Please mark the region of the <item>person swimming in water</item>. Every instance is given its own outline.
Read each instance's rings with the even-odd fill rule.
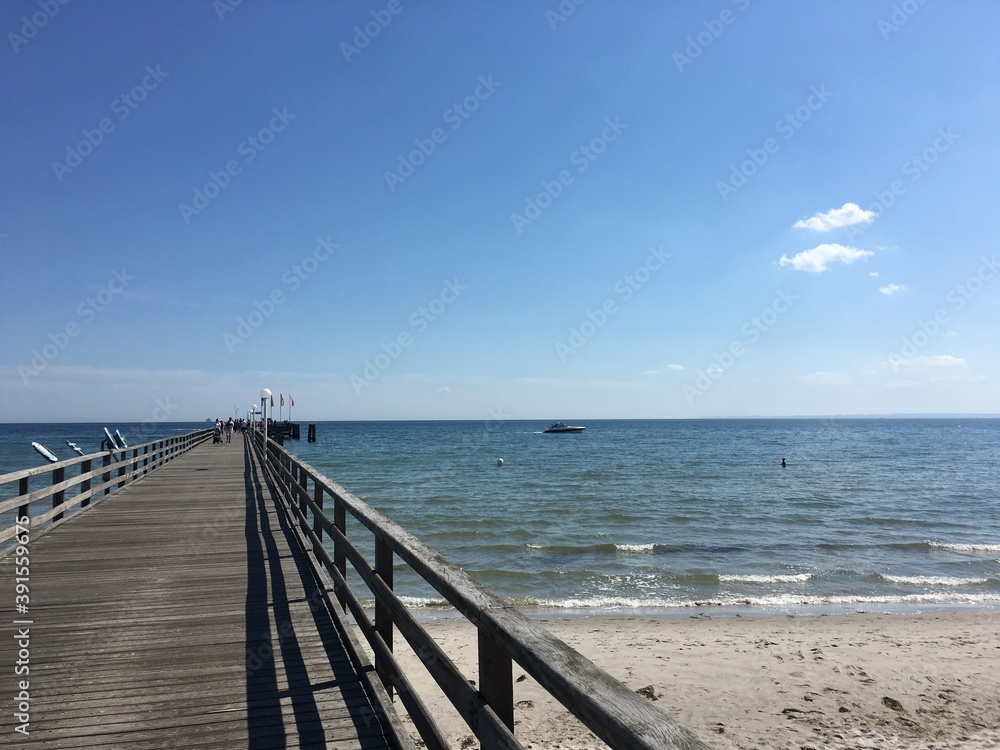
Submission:
[[[781,460],[781,467],[783,468],[787,468],[786,458],[785,460],[784,456]]]

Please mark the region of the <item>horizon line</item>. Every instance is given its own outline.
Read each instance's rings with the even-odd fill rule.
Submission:
[[[568,419],[584,421],[665,421],[736,420],[825,419],[920,419],[937,419],[960,418],[989,419],[1000,418],[1000,413],[956,412],[934,412],[928,413],[905,412],[897,413],[808,414],[804,415],[751,415],[737,416],[733,415],[686,417],[572,417]],[[484,418],[390,418],[316,419],[315,422],[471,422],[494,421],[501,423],[526,422],[544,422],[551,421],[551,417],[526,417],[508,419]],[[97,421],[54,421],[6,422],[0,421],[0,425],[80,424],[103,424]],[[194,424],[204,424],[215,421],[210,418],[192,420],[164,421],[155,423],[159,425]],[[144,420],[106,420],[107,422],[118,421],[133,424],[143,424]],[[310,420],[295,420],[300,423]]]

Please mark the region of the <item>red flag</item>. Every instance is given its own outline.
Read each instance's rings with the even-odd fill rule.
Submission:
[[[280,406],[284,407],[284,401],[283,394],[280,394],[279,392],[279,396]]]
[[[292,394],[290,394],[289,397],[289,404],[290,406],[294,406],[294,401],[292,397]]]

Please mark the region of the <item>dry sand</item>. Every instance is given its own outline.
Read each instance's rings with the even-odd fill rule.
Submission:
[[[1000,613],[936,613],[917,615],[849,615],[805,617],[652,619],[648,618],[597,618],[543,621],[543,626],[693,731],[712,748],[814,748],[918,748],[930,750],[1000,748]],[[527,748],[573,750],[607,747],[550,698],[515,664],[516,735]],[[405,665],[456,747],[479,747],[414,656],[397,647]],[[476,642],[473,628],[464,622],[438,621],[425,626],[470,679],[476,679]]]

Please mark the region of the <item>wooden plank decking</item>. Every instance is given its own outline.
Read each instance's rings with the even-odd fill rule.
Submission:
[[[325,606],[308,561],[298,547],[253,455],[236,435],[230,445],[203,444],[73,520],[30,542],[30,613],[5,617],[0,626],[0,692],[5,708],[0,714],[0,733],[5,747],[58,748],[255,748],[318,747],[370,749],[395,747],[387,721],[372,701]],[[19,679],[30,679],[31,720],[28,738],[14,731],[13,707]],[[12,618],[30,618],[30,676],[13,675],[18,650]],[[0,611],[13,613],[14,589],[13,555],[0,559]]]

